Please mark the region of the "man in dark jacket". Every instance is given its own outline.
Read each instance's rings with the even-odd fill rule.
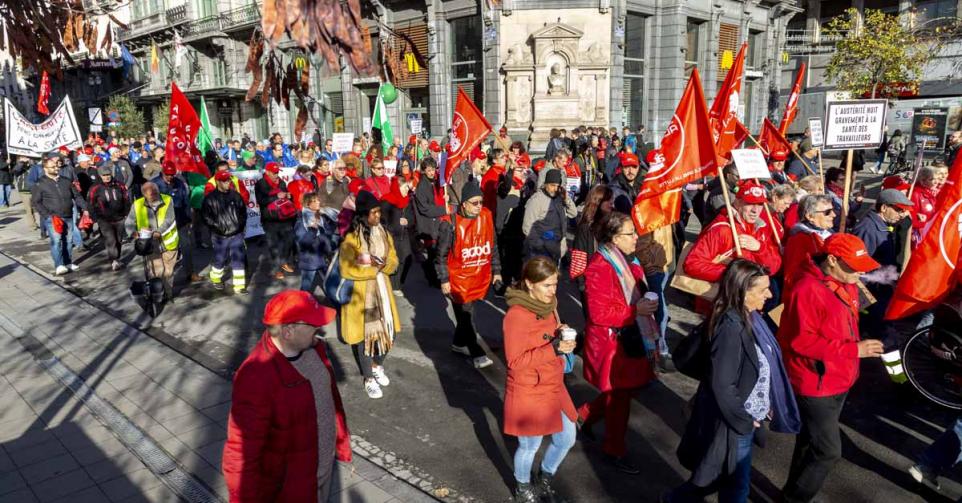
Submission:
[[[286,183],[279,177],[280,165],[275,162],[268,162],[262,178],[255,183],[255,196],[260,209],[261,222],[264,229],[272,260],[276,269],[274,275],[275,279],[284,279],[284,273],[293,273],[294,269],[290,265],[291,252],[293,243],[293,223],[296,216],[296,210],[290,198]],[[278,209],[284,204],[290,204],[291,213],[289,219]]]
[[[211,238],[214,254],[211,265],[210,278],[215,289],[224,290],[223,279],[227,262],[231,264],[234,292],[242,294],[247,294],[245,277],[246,259],[246,249],[244,238],[247,219],[247,207],[239,193],[231,188],[232,180],[229,172],[223,170],[215,175],[216,189],[205,196],[201,209],[201,217],[211,232]]]
[[[802,421],[801,431],[797,438],[787,482],[783,489],[784,502],[811,502],[821,489],[826,478],[841,455],[839,417],[848,392],[859,375],[859,358],[878,357],[883,353],[883,343],[874,339],[860,340],[858,324],[860,305],[856,284],[861,274],[878,268],[879,264],[872,259],[861,240],[849,234],[834,234],[825,241],[820,253],[807,262],[787,298],[778,333],[778,340],[783,351],[786,370],[795,392]]]
[[[88,194],[89,209],[100,230],[111,265],[113,271],[120,270],[122,266],[119,260],[124,233],[124,222],[130,211],[132,203],[129,193],[125,184],[114,178],[114,169],[108,162],[98,168],[100,182],[92,186]]]
[[[504,283],[509,285],[520,278],[521,268],[524,256],[524,235],[522,229],[526,201],[536,190],[535,186],[536,182],[529,169],[521,165],[515,164],[510,172],[503,173],[499,178],[497,192],[497,204],[495,216],[495,230],[498,240]],[[503,294],[503,290],[495,293]]]
[[[627,214],[631,214],[631,209],[638,194],[643,181],[643,177],[639,176],[640,170],[640,164],[639,160],[635,154],[626,153],[620,157],[621,171],[619,174],[615,175],[610,186],[613,193],[613,205],[616,211]]]
[[[347,174],[347,167],[343,160],[337,159],[332,162],[332,167],[328,176],[324,177],[323,182],[319,184],[318,192],[322,207],[334,209],[339,212],[343,206],[344,202],[350,193],[349,186],[351,179]]]
[[[38,212],[50,238],[51,253],[57,275],[61,275],[71,271],[77,271],[79,267],[72,263],[71,248],[68,236],[79,235],[74,219],[74,205],[80,208],[86,208],[86,204],[81,194],[70,179],[62,176],[56,160],[60,157],[55,153],[50,153],[45,158],[43,167],[44,175],[37,183],[32,193],[34,208]]]
[[[13,187],[14,179],[12,166],[5,160],[7,159],[0,158],[0,205],[9,208],[10,206],[10,199]]]
[[[40,165],[32,163],[28,158],[20,156],[12,169],[16,188],[18,192],[23,205],[25,214],[29,225],[35,230],[40,229],[33,207],[31,196],[31,191],[36,181],[30,181],[30,172],[33,167]],[[44,229],[42,237],[46,237]],[[39,166],[36,170],[40,171]]]
[[[420,167],[422,175],[415,192],[414,199],[416,231],[416,237],[422,244],[427,253],[427,259],[422,263],[428,283],[436,288],[440,286],[437,277],[437,272],[433,264],[436,262],[437,252],[436,243],[438,239],[440,222],[447,218],[446,201],[446,192],[439,184],[437,178],[437,163],[433,157],[427,157],[421,161]]]
[[[190,204],[190,198],[191,190],[185,181],[177,176],[177,168],[168,162],[162,168],[162,173],[150,181],[156,184],[161,193],[171,196],[175,212],[179,238],[179,245],[183,264],[185,268],[188,281],[199,281],[203,278],[196,274],[193,265],[192,249],[194,241],[194,236],[192,230],[192,210]]]

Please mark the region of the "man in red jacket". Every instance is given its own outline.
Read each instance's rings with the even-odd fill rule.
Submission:
[[[733,205],[735,222],[743,257],[766,267],[770,274],[775,274],[781,266],[781,256],[772,234],[760,216],[767,201],[765,190],[761,185],[752,180],[741,183]],[[701,280],[714,283],[719,282],[730,261],[735,258],[734,240],[727,212],[722,211],[701,233],[684,262],[684,269],[688,275]]]
[[[847,394],[858,376],[860,358],[881,356],[884,347],[881,341],[873,339],[860,340],[858,327],[859,297],[856,285],[860,275],[880,267],[859,238],[849,234],[834,234],[825,240],[822,249],[806,262],[786,300],[778,334],[789,379],[794,389],[802,421],[802,428],[797,438],[788,479],[783,490],[784,500],[790,503],[811,501],[821,489],[825,479],[841,455],[839,417]]]
[[[456,325],[451,351],[472,357],[475,368],[481,369],[493,363],[479,344],[473,321],[473,307],[475,302],[484,299],[491,284],[501,283],[499,254],[495,237],[493,216],[482,204],[482,193],[477,181],[469,179],[461,190],[463,201],[451,224],[445,223],[441,225],[438,247],[437,272],[443,294],[450,298],[456,318]]]
[[[327,502],[335,461],[350,462],[352,457],[349,432],[333,369],[326,353],[325,344],[315,336],[319,329],[334,319],[335,311],[320,305],[310,293],[296,290],[286,290],[274,296],[266,305],[263,320],[266,330],[261,339],[235,374],[227,435],[222,461],[224,475],[231,502],[293,501],[302,502]]]

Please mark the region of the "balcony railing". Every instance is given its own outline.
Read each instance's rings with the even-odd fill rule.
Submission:
[[[261,17],[259,4],[255,3],[254,3],[222,13],[221,16],[223,20],[222,28],[225,30],[230,30],[243,27],[247,25],[259,22]]]
[[[217,15],[215,15],[191,21],[185,24],[182,32],[182,36],[187,37],[199,36],[205,34],[218,32],[222,30],[221,26],[222,20],[221,16]]]

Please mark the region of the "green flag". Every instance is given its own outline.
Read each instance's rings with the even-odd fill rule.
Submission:
[[[206,156],[207,152],[214,149],[213,140],[209,122],[209,119],[204,98],[202,96],[200,107],[200,116],[201,128],[198,132],[196,140],[198,150],[200,151],[202,155]]]
[[[387,110],[383,100],[382,94],[383,86],[379,87],[372,119],[372,128],[376,128],[381,131],[382,145],[384,152],[393,144],[393,135]]]

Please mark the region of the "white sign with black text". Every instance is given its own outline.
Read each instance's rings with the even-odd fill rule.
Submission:
[[[332,137],[332,150],[337,153],[346,153],[352,150],[354,139],[354,133],[334,133]]]
[[[99,132],[103,131],[103,119],[102,110],[99,108],[88,108],[89,131],[94,132]]]
[[[888,108],[887,100],[875,100],[837,101],[828,103],[825,126],[823,150],[875,149],[882,143],[886,112]]]
[[[82,141],[72,107],[68,95],[44,122],[33,124],[20,113],[9,99],[4,99],[4,114],[6,125],[6,142],[9,154],[31,157],[39,157],[48,152],[54,151],[63,146],[72,149],[82,146]]]
[[[808,118],[810,134],[811,143],[813,147],[821,147],[824,143],[822,123],[822,118]]]
[[[737,168],[739,179],[743,180],[748,179],[766,179],[770,178],[770,170],[761,149],[752,149],[732,149],[731,154],[732,158]]]

